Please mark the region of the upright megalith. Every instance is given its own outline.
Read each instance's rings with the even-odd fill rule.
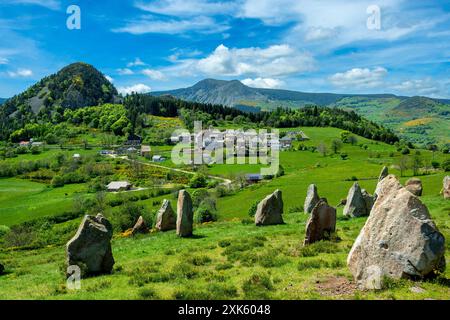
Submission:
[[[255,216],[255,224],[258,226],[270,225],[283,224],[284,222],[282,217],[283,211],[283,206],[282,193],[280,190],[276,190],[275,192],[269,195],[258,204],[257,209]]]
[[[67,243],[66,248],[67,257],[66,261],[68,266],[72,266],[77,265],[81,270],[83,274],[91,275],[109,273],[111,272],[114,264],[114,260],[111,247],[111,242],[113,231],[112,225],[101,213],[94,217],[86,215],[82,221],[75,236]]]
[[[137,221],[132,230],[132,235],[135,235],[139,233],[148,233],[149,229],[143,217],[144,216],[140,216]]]
[[[350,189],[348,193],[346,204],[344,208],[343,213],[345,216],[356,217],[364,216],[368,215],[367,209],[366,202],[362,193],[362,191],[358,183],[356,181]]]
[[[179,191],[177,207],[177,218],[176,225],[177,235],[181,237],[187,237],[192,236],[193,232],[193,206],[191,197],[189,193],[185,190]]]
[[[309,218],[307,222],[306,229],[306,234],[304,242],[304,246],[321,240],[325,240],[330,239],[331,234],[335,232],[336,226],[336,209],[328,205],[326,201],[320,200],[313,209]]]
[[[443,192],[444,199],[450,199],[450,176],[446,176],[443,181]]]
[[[366,214],[369,215],[371,211],[374,204],[375,200],[374,196],[370,195],[365,189],[362,189],[361,192],[362,195],[366,206]]]
[[[406,189],[416,196],[422,196],[423,191],[422,182],[420,179],[416,178],[411,178],[406,182],[405,187]]]
[[[165,199],[164,199],[162,205],[157,214],[156,223],[155,228],[161,231],[167,231],[171,230],[176,229],[176,221],[177,219],[171,205],[169,200]]]
[[[384,166],[381,171],[378,179],[378,182],[382,181],[383,179],[389,175],[388,167]]]
[[[304,212],[307,213],[311,213],[316,204],[319,202],[320,198],[317,190],[317,186],[314,184],[310,184],[307,190],[307,193],[304,204]]]
[[[378,197],[370,215],[356,240],[347,258],[347,263],[355,279],[361,287],[368,289],[382,289],[385,277],[396,279],[405,278],[422,278],[436,271],[443,271],[445,267],[445,239],[433,222],[426,206],[421,203],[420,199],[412,194],[401,185],[395,176],[389,175],[380,182]]]

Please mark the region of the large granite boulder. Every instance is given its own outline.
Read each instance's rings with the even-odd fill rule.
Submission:
[[[450,176],[446,176],[443,181],[443,193],[444,199],[450,199]]]
[[[193,206],[191,197],[189,193],[185,190],[179,191],[177,207],[177,218],[176,225],[177,235],[181,237],[187,237],[192,236],[193,230]]]
[[[283,206],[282,193],[280,190],[276,190],[275,192],[269,195],[258,204],[255,216],[255,225],[260,226],[282,224],[284,223],[282,216],[283,212]]]
[[[169,200],[165,199],[164,199],[163,203],[157,214],[156,223],[156,224],[155,228],[161,231],[167,231],[171,230],[176,229],[176,217]]]
[[[347,258],[347,263],[355,279],[361,287],[368,289],[379,289],[383,287],[383,278],[387,277],[396,279],[405,278],[422,278],[436,271],[443,271],[445,267],[445,239],[433,222],[425,205],[421,203],[420,199],[412,194],[401,185],[395,176],[390,175],[381,181],[378,196],[371,213],[355,242]]]
[[[356,217],[365,216],[369,214],[366,208],[366,202],[364,198],[359,184],[355,182],[348,192],[347,201],[343,211],[344,216]]]
[[[115,262],[112,253],[111,242],[113,231],[111,224],[103,215],[99,214],[94,217],[86,215],[82,221],[76,234],[66,245],[67,261],[67,265],[71,266],[75,265],[79,266],[83,274],[93,275],[98,274],[110,273]]]
[[[328,205],[326,201],[320,200],[313,209],[307,223],[306,228],[306,234],[304,242],[304,246],[321,240],[325,240],[330,239],[331,234],[335,232],[336,226],[336,209]]]
[[[417,178],[411,178],[406,182],[405,187],[406,189],[416,196],[422,196],[423,189],[421,180]]]
[[[132,230],[132,235],[135,235],[139,233],[148,233],[149,231],[149,229],[143,217],[141,216],[140,216],[137,221]]]
[[[315,184],[311,184],[308,188],[307,193],[304,204],[304,212],[307,213],[311,213],[316,204],[319,202],[320,198],[318,194],[317,187]]]
[[[362,189],[361,192],[362,195],[366,206],[366,214],[370,214],[371,211],[375,201],[375,197],[371,195],[364,189]]]

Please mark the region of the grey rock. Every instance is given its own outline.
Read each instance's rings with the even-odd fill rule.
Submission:
[[[328,205],[326,201],[320,200],[317,204],[313,209],[307,223],[306,228],[306,234],[304,242],[304,246],[318,241],[323,240],[329,239],[331,234],[335,232],[336,226],[336,209]]]
[[[384,166],[381,171],[378,179],[378,182],[382,181],[383,179],[389,175],[388,167]]]
[[[258,204],[257,209],[255,216],[255,224],[258,226],[270,225],[283,224],[284,222],[282,217],[283,211],[283,206],[282,193],[280,190],[276,190],[273,194],[269,195]]]
[[[176,229],[176,217],[169,200],[165,199],[164,199],[163,203],[160,209],[157,214],[156,224],[155,228],[161,231],[167,231],[171,230]]]
[[[450,199],[450,176],[446,176],[443,181],[443,193],[444,199]]]
[[[132,230],[132,234],[134,235],[138,233],[148,233],[149,229],[146,224],[144,218],[141,216],[140,216],[137,221]]]
[[[84,274],[102,274],[111,272],[115,262],[112,253],[111,242],[113,231],[111,224],[103,215],[99,214],[95,217],[86,215],[82,221],[75,236],[67,243],[66,247],[67,259],[66,261],[68,266],[78,265]]]
[[[380,182],[378,197],[370,215],[356,240],[347,258],[347,263],[357,283],[362,287],[368,289],[379,289],[383,287],[383,278],[387,277],[395,279],[406,278],[422,278],[436,271],[443,271],[445,267],[445,239],[431,219],[427,207],[421,203],[420,199],[412,194],[401,185],[395,176],[389,175]]]
[[[176,225],[177,235],[181,237],[187,237],[192,236],[193,232],[193,206],[191,197],[189,193],[185,190],[179,191],[177,207],[177,218]]]
[[[364,198],[359,184],[355,182],[348,192],[347,201],[343,211],[344,216],[356,217],[365,216],[369,214],[366,207],[366,202]]]
[[[370,214],[371,211],[374,203],[375,201],[374,196],[370,195],[365,189],[362,189],[361,192],[362,195],[366,206],[366,214]]]
[[[416,196],[422,196],[423,190],[422,183],[420,179],[416,178],[411,178],[406,182],[405,187],[406,189]]]
[[[317,187],[315,184],[311,184],[308,188],[307,193],[304,204],[304,212],[307,213],[311,213],[311,212],[315,205],[319,202],[320,198],[318,194]]]

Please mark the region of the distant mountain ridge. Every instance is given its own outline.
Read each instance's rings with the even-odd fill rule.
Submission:
[[[5,98],[0,98],[0,105],[4,103],[7,99]]]
[[[154,96],[169,95],[184,100],[214,104],[221,104],[239,109],[248,112],[257,112],[261,110],[271,110],[277,107],[299,108],[311,104],[316,105],[341,108],[354,111],[371,120],[387,126],[393,129],[398,133],[420,144],[438,143],[443,144],[450,144],[450,100],[444,99],[437,99],[415,96],[416,97],[399,96],[392,94],[345,94],[323,93],[311,93],[287,90],[254,88],[249,87],[237,80],[228,81],[211,79],[204,79],[191,87],[167,91],[151,92]],[[409,121],[423,118],[427,120],[412,123]]]

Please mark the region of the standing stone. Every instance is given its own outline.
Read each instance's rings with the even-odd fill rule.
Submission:
[[[375,201],[374,196],[370,195],[365,189],[362,189],[361,192],[364,199],[364,200],[366,207],[366,213],[369,214],[370,214],[371,211]]]
[[[311,213],[316,204],[319,202],[320,198],[318,194],[317,187],[315,184],[310,184],[307,191],[307,195],[304,204],[304,212],[307,213]]]
[[[282,216],[283,212],[283,206],[282,193],[280,190],[276,190],[273,194],[269,195],[258,204],[257,209],[255,216],[255,224],[258,226],[284,224]]]
[[[395,279],[406,278],[422,278],[435,271],[443,271],[445,267],[445,239],[431,219],[427,207],[421,203],[419,198],[413,195],[401,185],[395,176],[390,175],[381,181],[378,197],[370,215],[355,242],[347,258],[347,263],[355,279],[361,287],[368,289],[382,289],[384,276]]]
[[[103,215],[99,214],[95,217],[86,215],[81,223],[77,232],[73,238],[66,244],[67,260],[68,266],[76,265],[79,266],[83,273],[91,275],[98,274],[110,273],[115,262],[112,254],[111,241],[113,229],[111,224]]]
[[[368,214],[366,207],[366,203],[362,194],[361,188],[357,182],[355,182],[349,191],[346,204],[344,208],[343,213],[345,216],[356,217],[364,216]]]
[[[141,215],[138,220],[132,230],[132,235],[134,235],[138,233],[146,233],[150,230],[149,229],[146,224],[143,217]]]
[[[416,196],[422,196],[423,189],[421,180],[417,178],[411,178],[406,182],[405,187],[406,189]]]
[[[179,191],[177,207],[177,222],[176,220],[177,235],[181,237],[187,237],[192,236],[193,230],[193,206],[191,197],[189,193],[185,190]]]
[[[443,181],[443,193],[444,199],[450,199],[450,176],[446,176]]]
[[[378,182],[382,181],[383,179],[389,175],[388,167],[384,166],[382,169],[382,171],[380,173],[378,180]]]
[[[176,217],[169,200],[165,199],[164,199],[163,203],[160,209],[157,214],[156,226],[155,226],[157,230],[163,231],[167,231],[171,230],[176,229]]]
[[[318,241],[323,240],[329,239],[331,234],[335,232],[336,224],[336,209],[330,206],[324,201],[321,199],[313,209],[307,223],[306,230],[306,234],[304,242],[304,246]]]

